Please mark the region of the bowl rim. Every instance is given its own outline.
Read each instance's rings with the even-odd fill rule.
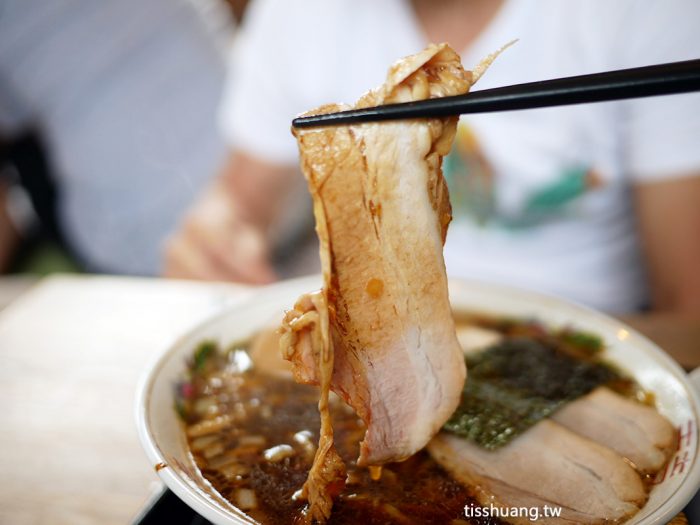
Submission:
[[[230,520],[231,516],[207,500],[201,492],[196,491],[173,469],[169,467],[167,460],[151,430],[148,415],[148,407],[152,388],[160,370],[165,364],[174,350],[181,345],[191,334],[201,331],[207,326],[230,314],[231,310],[247,304],[247,299],[242,302],[224,306],[221,310],[201,320],[173,340],[147,364],[137,386],[135,410],[135,415],[137,430],[141,444],[154,470],[166,487],[171,490],[194,510],[212,523],[219,523],[223,520]],[[243,516],[236,516],[244,525]],[[249,524],[257,523],[249,519]]]
[[[243,308],[252,303],[261,303],[267,298],[277,297],[286,290],[311,289],[320,287],[321,279],[319,274],[281,281],[260,287],[240,301],[228,304],[191,326],[163,347],[147,364],[139,380],[135,396],[134,413],[137,431],[142,447],[157,474],[164,484],[186,503],[205,518],[215,523],[229,522],[234,515],[242,525],[259,523],[231,504],[232,514],[213,504],[201,492],[193,490],[186,480],[172,469],[167,467],[166,459],[151,431],[148,413],[150,394],[159,372],[175,350],[194,334],[203,331],[209,326],[217,324],[237,310]],[[503,294],[547,303],[547,308],[561,307],[580,312],[594,322],[607,327],[611,330],[626,330],[628,344],[645,346],[655,360],[680,383],[694,415],[696,438],[698,445],[687,475],[675,492],[654,509],[651,514],[641,522],[645,525],[663,525],[678,514],[692,498],[700,487],[700,439],[697,435],[700,418],[700,393],[689,376],[674,359],[653,341],[625,323],[582,304],[550,294],[518,287],[480,280],[448,277],[451,295],[454,288],[463,287],[477,289],[499,295]],[[161,464],[165,464],[166,468],[157,468]],[[290,308],[294,298],[290,296]]]

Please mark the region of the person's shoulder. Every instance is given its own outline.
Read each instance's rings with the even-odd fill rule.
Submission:
[[[292,27],[298,30],[300,34],[312,35],[316,32],[321,30],[329,24],[333,25],[352,17],[355,12],[370,9],[381,11],[383,2],[372,2],[368,0],[304,0],[303,2],[290,0],[252,0],[247,9],[244,20],[244,25],[249,25],[259,23],[263,21],[281,26]],[[323,26],[317,25],[317,22],[323,22]]]
[[[696,20],[694,15],[700,13],[700,3],[695,0],[616,0],[612,2],[608,0],[568,0],[564,2],[557,0],[538,0],[534,3],[530,0],[510,0],[524,2],[530,10],[538,10],[539,15],[549,14],[564,24],[584,21],[590,24],[589,30],[594,33],[601,28],[613,27],[621,34],[641,32],[653,26],[673,21],[681,23],[686,19]]]
[[[352,2],[348,0],[252,0],[249,5],[244,16],[238,40],[244,42],[246,48],[268,49],[279,57],[280,62],[296,62],[295,56],[303,56],[323,54],[347,27],[342,21],[348,13],[352,13]]]
[[[402,40],[403,36],[397,33],[404,29],[400,20],[387,20],[397,13],[396,7],[405,0],[254,0],[244,18],[235,49],[236,56],[244,55],[248,58],[239,58],[238,62],[251,61],[260,62],[263,57],[267,65],[274,64],[281,76],[302,77],[298,81],[290,77],[287,82],[309,84],[303,78],[312,78],[323,84],[334,84],[333,76],[337,69],[355,66],[349,62],[374,59],[376,54],[381,56],[387,44],[393,40]],[[390,59],[381,62],[381,71],[385,70],[391,62],[399,57],[392,54]],[[386,36],[387,30],[392,36]]]
[[[555,38],[559,46],[577,52],[572,54],[561,53],[551,55],[562,60],[576,60],[580,67],[596,69],[604,68],[615,69],[657,62],[680,60],[693,49],[697,50],[700,39],[696,21],[700,15],[700,2],[694,0],[573,0],[563,2],[559,0],[508,0],[520,3],[523,7],[519,12],[532,31],[539,31],[547,37]]]
[[[616,0],[612,2],[608,0],[568,0],[564,2],[560,0],[507,0],[511,2],[518,3],[524,8],[519,11],[535,22],[546,20],[554,21],[564,25],[574,24],[582,20],[592,23],[590,30],[595,30],[598,25],[607,21],[618,20],[625,17],[639,9],[643,8],[639,0]],[[645,0],[651,3],[657,0]]]

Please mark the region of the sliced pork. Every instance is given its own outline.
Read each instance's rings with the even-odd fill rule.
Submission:
[[[473,355],[485,350],[490,347],[503,341],[504,337],[500,332],[473,325],[466,325],[457,328],[457,334],[458,340],[465,356]]]
[[[624,459],[606,447],[580,436],[549,420],[543,420],[505,446],[494,451],[488,451],[465,439],[446,433],[439,434],[427,445],[431,456],[455,478],[467,486],[475,487],[476,496],[483,506],[493,505],[505,508],[517,506],[561,508],[561,516],[557,518],[539,518],[538,523],[562,524],[567,523],[603,523],[607,520],[618,520],[637,512],[645,502],[646,495],[640,476]],[[508,520],[514,523],[531,523],[528,517]]]
[[[553,420],[575,432],[602,444],[628,459],[641,473],[655,473],[663,467],[673,451],[677,436],[674,427],[653,408],[625,398],[604,387],[600,387],[589,394],[562,407],[552,416]]]
[[[283,356],[293,362],[296,380],[329,386],[352,406],[368,427],[360,448],[358,465],[375,465],[405,459],[425,446],[458,405],[466,371],[450,308],[442,249],[451,215],[447,188],[441,172],[441,158],[449,152],[456,128],[456,117],[296,130],[302,165],[313,199],[324,281],[323,290],[300,298],[283,322],[281,344]],[[432,46],[393,65],[384,85],[362,97],[355,108],[466,93],[472,84],[473,74],[462,69],[458,55],[445,44]],[[309,113],[331,112],[350,108],[330,104]],[[313,469],[306,486],[313,486]]]
[[[451,213],[447,189],[440,170],[441,158],[449,151],[455,131],[456,118],[349,126],[297,131],[303,167],[313,198],[324,273],[323,307],[328,309],[330,335],[334,354],[332,388],[352,406],[368,427],[360,451],[359,464],[371,465],[404,459],[423,447],[456,408],[465,378],[465,368],[450,310],[442,248]],[[386,84],[362,97],[357,107],[463,93],[470,87],[470,75],[461,68],[457,54],[442,44],[401,61],[391,69]],[[309,358],[311,345],[298,344],[284,351],[296,366],[298,379],[317,383],[316,357]],[[321,111],[337,111],[340,106],[325,106]]]

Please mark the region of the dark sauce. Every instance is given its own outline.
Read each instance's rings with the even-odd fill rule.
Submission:
[[[302,523],[305,502],[294,499],[293,495],[302,487],[313,459],[320,423],[317,407],[318,389],[252,370],[237,371],[229,354],[209,349],[206,363],[200,359],[193,362],[190,379],[181,386],[179,409],[187,424],[189,442],[194,458],[202,473],[223,496],[235,505],[242,506],[250,516],[264,524],[275,525]],[[348,467],[348,484],[335,502],[329,525],[455,524],[494,525],[504,522],[489,518],[466,520],[464,512],[465,505],[477,505],[465,487],[451,478],[426,452],[421,452],[403,462],[384,466],[380,480],[372,480],[368,469],[357,467],[358,445],[364,434],[362,423],[342,401],[334,397],[331,402],[334,424],[336,446]],[[280,458],[266,459],[265,451],[283,444]],[[208,421],[225,422],[217,431],[203,433]],[[250,500],[250,491],[254,492],[254,509]]]

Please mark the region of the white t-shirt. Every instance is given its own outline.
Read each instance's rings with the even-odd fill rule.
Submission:
[[[632,185],[700,170],[700,93],[615,102],[462,117],[454,150],[445,162],[445,173],[451,188],[454,218],[444,248],[449,275],[500,282],[557,294],[609,311],[627,312],[645,306],[648,294],[629,192]],[[225,134],[234,145],[271,162],[297,163],[297,147],[289,131],[292,116],[327,102],[354,102],[364,91],[381,83],[389,65],[398,58],[421,50],[427,42],[407,0],[306,0],[257,0],[250,10],[233,55],[235,85],[226,98],[221,113]],[[516,37],[520,41],[503,53],[480,80],[475,89],[700,57],[700,3],[692,0],[616,0],[507,0],[494,19],[462,56],[466,69],[475,66],[482,58]]]

